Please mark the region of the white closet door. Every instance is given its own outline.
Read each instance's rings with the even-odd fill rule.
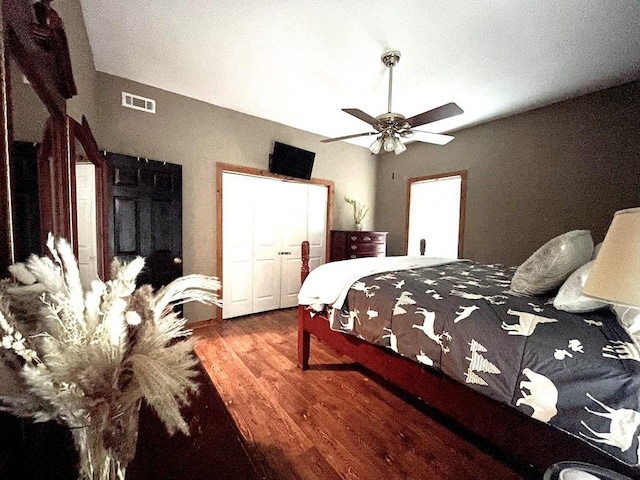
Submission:
[[[281,207],[281,182],[274,180],[255,177],[247,177],[253,180],[251,190],[254,200],[253,243],[253,312],[258,312],[276,309],[280,307],[280,258],[281,228],[279,220],[279,211]]]
[[[326,258],[327,218],[328,188],[326,186],[310,184],[308,186],[308,206],[307,229],[307,239],[310,244],[310,256],[309,265],[311,270],[324,263]]]
[[[280,269],[281,273],[280,284],[280,308],[292,307],[297,305],[297,295],[300,288],[301,244],[307,237],[308,199],[308,184],[288,182],[282,185],[280,192],[281,209],[279,214],[281,241]]]
[[[229,173],[224,172],[223,177],[222,234],[223,244],[223,319],[297,305],[297,295],[300,288],[301,242],[309,239],[311,247],[311,269],[324,262],[326,255],[326,220],[328,196],[328,188],[323,186]]]
[[[253,191],[258,182],[253,183],[253,177],[225,173],[222,177],[223,198],[222,213],[223,265],[222,275],[223,287],[223,318],[230,318],[253,313],[253,230],[254,206]]]

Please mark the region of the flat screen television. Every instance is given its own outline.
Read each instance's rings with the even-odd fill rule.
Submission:
[[[275,142],[273,153],[270,157],[269,166],[269,171],[276,174],[310,180],[311,174],[316,153],[278,142]]]

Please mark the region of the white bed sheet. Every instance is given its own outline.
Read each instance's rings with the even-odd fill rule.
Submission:
[[[298,304],[303,305],[309,305],[313,310],[320,311],[326,307],[341,308],[351,285],[361,278],[369,275],[391,271],[448,264],[453,262],[462,261],[457,259],[414,256],[391,256],[387,257],[374,257],[344,260],[326,263],[312,270],[303,284],[298,295]]]

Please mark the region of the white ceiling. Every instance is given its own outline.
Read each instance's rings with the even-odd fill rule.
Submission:
[[[342,112],[340,108],[358,108],[375,117],[387,111],[388,71],[379,59],[385,50],[399,50],[403,56],[394,71],[393,111],[409,117],[451,101],[456,102],[466,113],[422,128],[441,134],[640,78],[640,0],[416,0],[404,3],[387,0],[108,0],[80,0],[97,70],[328,137],[371,131],[365,123]],[[365,137],[364,146],[372,142]]]

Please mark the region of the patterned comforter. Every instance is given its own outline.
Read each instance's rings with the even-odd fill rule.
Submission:
[[[552,305],[553,297],[536,297],[520,296],[508,290],[515,268],[498,265],[486,265],[465,261],[444,265],[383,273],[365,277],[353,284],[341,310],[335,310],[330,316],[333,328],[389,348],[402,355],[434,368],[486,395],[580,438],[629,464],[639,464],[640,418],[640,351],[608,309],[586,314],[573,314],[557,310]]]

